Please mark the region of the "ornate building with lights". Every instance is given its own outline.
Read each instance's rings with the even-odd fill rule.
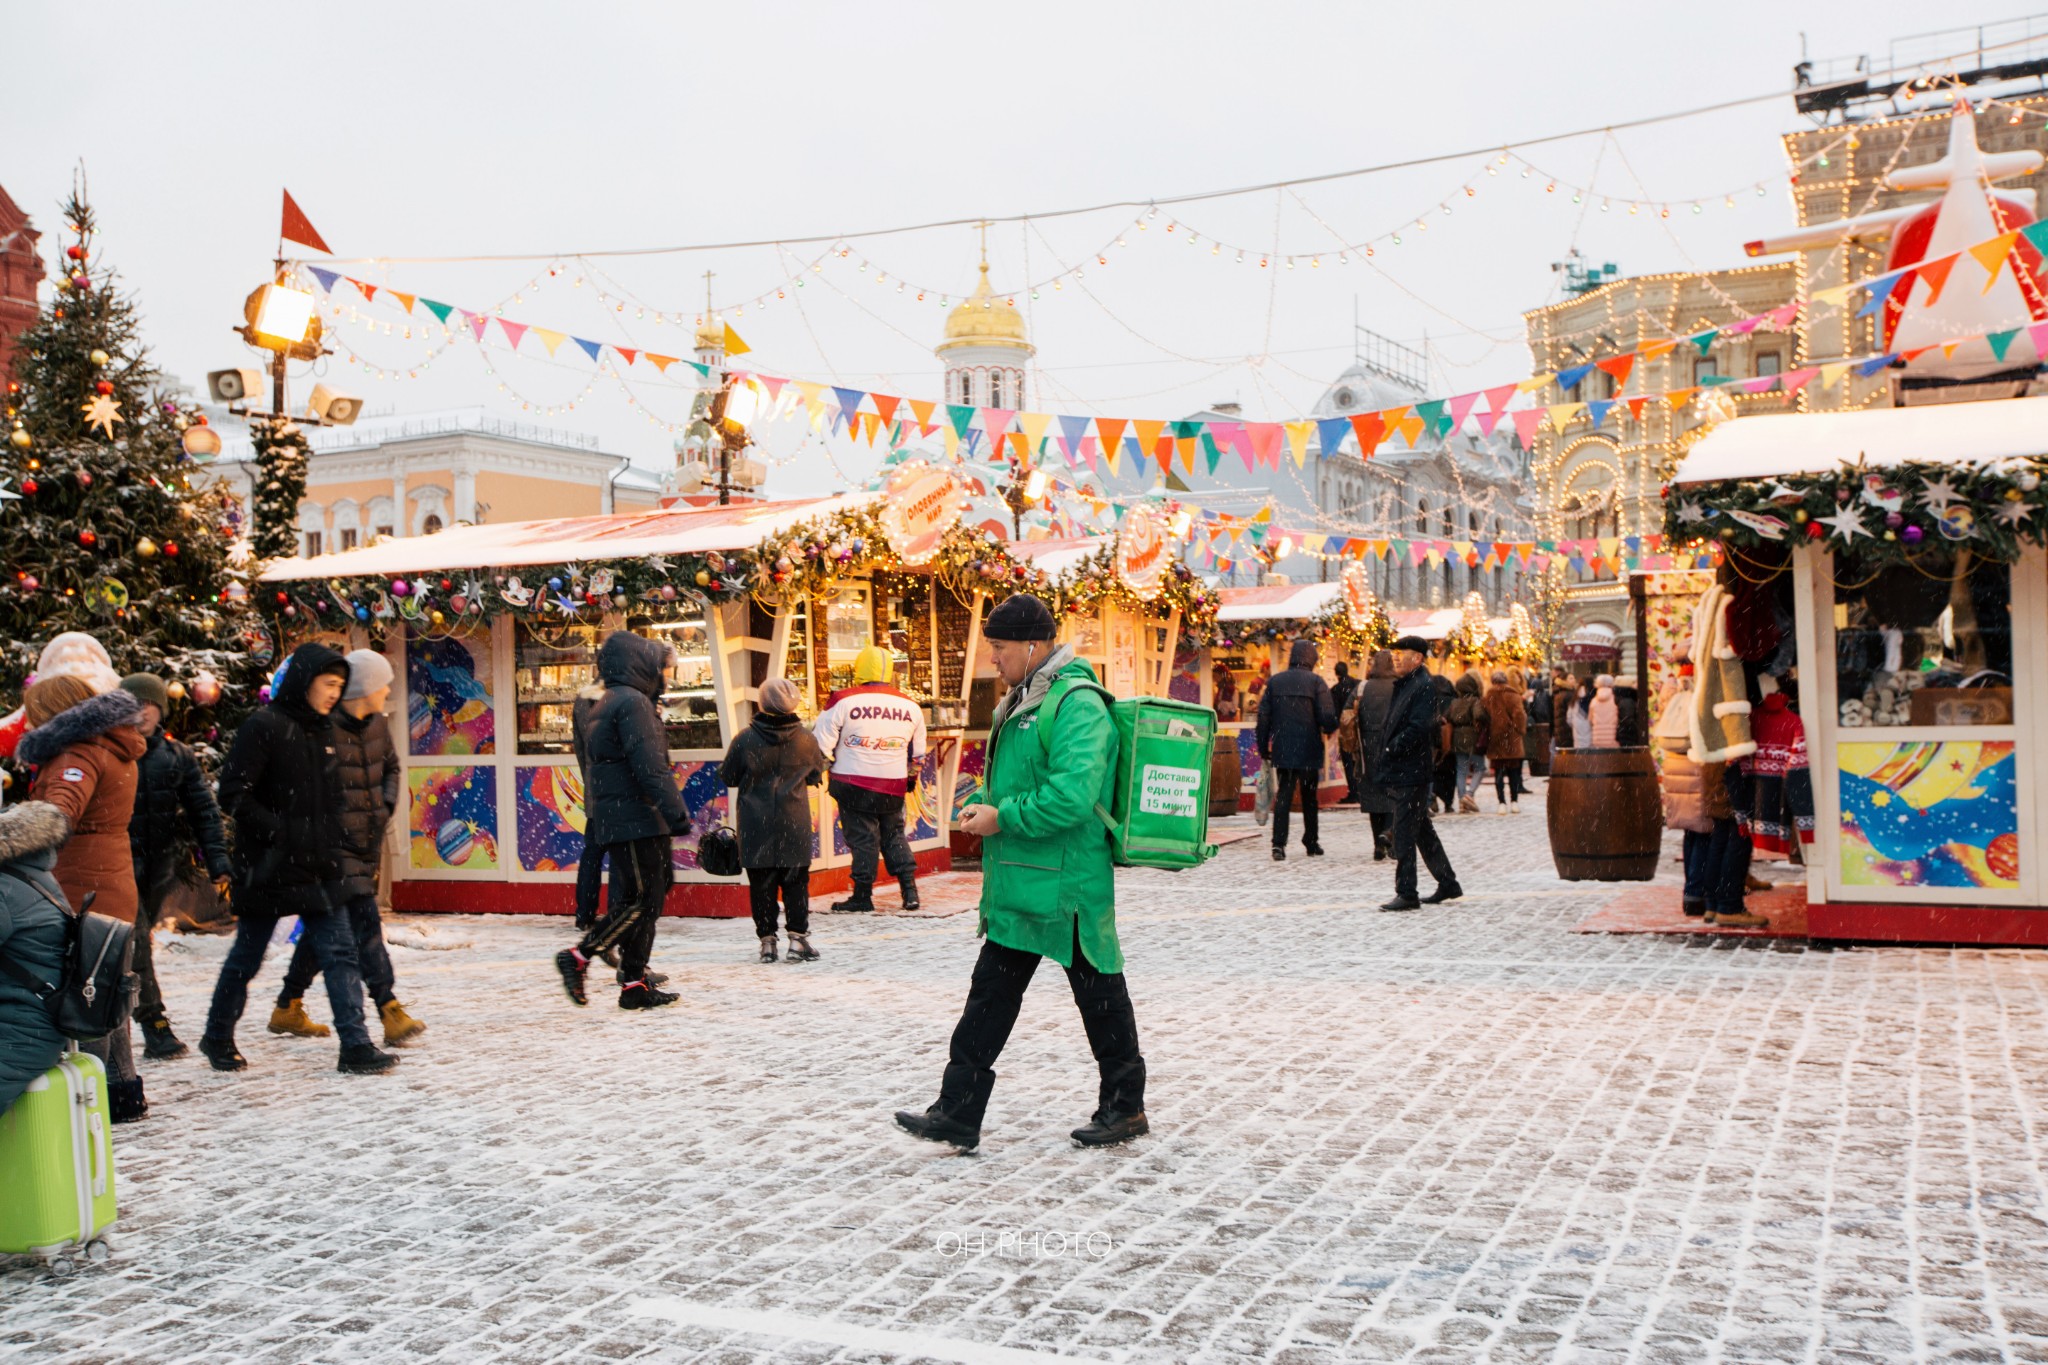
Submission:
[[[986,256],[979,264],[979,280],[973,292],[949,313],[943,338],[935,350],[944,367],[943,398],[946,403],[1014,410],[1026,408],[1027,370],[1035,351],[1027,336],[1025,322],[1019,310],[994,296],[989,281]]]
[[[38,311],[37,289],[43,273],[37,250],[39,234],[24,211],[0,187],[0,385],[11,381],[15,339],[35,321]]]

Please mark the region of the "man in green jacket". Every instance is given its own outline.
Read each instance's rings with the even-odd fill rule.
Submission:
[[[898,1111],[897,1124],[919,1137],[973,1149],[995,1079],[993,1064],[1006,1043],[1040,958],[1051,958],[1065,969],[1100,1072],[1098,1106],[1090,1122],[1071,1134],[1083,1146],[1106,1146],[1146,1134],[1145,1071],[1116,932],[1111,847],[1096,808],[1111,802],[1117,741],[1113,722],[1091,667],[1055,641],[1058,627],[1043,601],[1022,593],[999,604],[982,631],[1008,690],[991,721],[983,803],[962,811],[959,828],[984,840],[980,930],[985,940],[950,1048],[939,1100],[923,1112]]]

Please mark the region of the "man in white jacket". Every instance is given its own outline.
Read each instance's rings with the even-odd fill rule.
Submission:
[[[891,684],[892,658],[885,650],[871,646],[856,656],[854,686],[835,693],[814,727],[814,735],[831,765],[828,789],[836,804],[851,856],[852,896],[831,905],[835,912],[870,912],[878,860],[899,882],[904,910],[919,909],[914,858],[904,832],[905,798],[915,785],[926,754],[926,728],[923,707]]]

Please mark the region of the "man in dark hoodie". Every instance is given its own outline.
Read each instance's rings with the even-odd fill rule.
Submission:
[[[1285,861],[1290,809],[1297,789],[1302,793],[1304,848],[1309,857],[1323,856],[1319,841],[1319,785],[1326,752],[1326,737],[1336,731],[1338,722],[1332,694],[1326,682],[1314,671],[1319,657],[1317,646],[1311,640],[1299,639],[1290,648],[1288,668],[1273,676],[1262,691],[1256,719],[1256,743],[1261,759],[1278,770],[1272,822],[1273,835],[1272,856],[1274,861]]]
[[[137,762],[137,793],[128,833],[140,903],[133,938],[133,963],[140,985],[132,1020],[143,1030],[145,1056],[154,1059],[174,1059],[189,1051],[171,1030],[153,965],[152,937],[162,906],[191,860],[178,840],[181,817],[219,894],[227,894],[231,866],[221,813],[211,787],[190,747],[164,735],[161,721],[169,706],[168,685],[157,674],[139,673],[122,679],[120,686],[143,703],[139,725],[148,748]]]
[[[604,848],[627,893],[622,903],[577,944],[555,956],[565,990],[575,1005],[586,1005],[585,976],[590,959],[617,945],[621,952],[621,1008],[648,1009],[673,1004],[678,995],[657,989],[645,976],[657,924],[673,880],[672,835],[687,826],[688,816],[669,761],[666,735],[657,706],[674,652],[668,645],[622,631],[612,634],[598,650],[598,672],[606,690],[589,713],[585,746],[588,768],[585,791],[586,837]]]
[[[827,761],[819,745],[795,713],[802,693],[790,679],[776,677],[760,688],[760,708],[748,727],[734,738],[720,770],[721,784],[738,790],[736,820],[742,860],[750,886],[750,903],[763,964],[777,961],[777,900],[779,892],[787,938],[787,962],[815,961],[819,955],[809,942],[808,896],[813,827],[809,788],[823,784]]]
[[[259,972],[278,919],[295,914],[323,969],[330,1006],[341,1043],[338,1070],[361,1075],[389,1071],[399,1059],[373,1045],[364,1022],[363,987],[352,928],[346,908],[344,802],[332,716],[347,684],[350,668],[342,656],[324,645],[309,642],[295,651],[274,686],[270,704],[250,717],[239,728],[219,779],[221,805],[235,822],[234,901],[238,919],[236,937],[221,968],[199,1049],[217,1070],[234,1071],[248,1066],[234,1041],[234,1030],[245,1008],[248,983]]]
[[[1428,902],[1434,904],[1458,899],[1463,894],[1429,816],[1431,784],[1444,709],[1435,680],[1423,667],[1428,645],[1421,638],[1408,635],[1393,644],[1394,690],[1378,746],[1375,777],[1388,791],[1393,804],[1392,841],[1396,867],[1395,898],[1379,907],[1387,912],[1419,909],[1416,863],[1418,850],[1438,883]]]

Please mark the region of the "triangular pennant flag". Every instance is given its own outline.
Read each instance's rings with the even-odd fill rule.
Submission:
[[[1375,454],[1387,435],[1387,429],[1383,414],[1378,412],[1358,414],[1350,419],[1360,459],[1369,459]]]
[[[1164,470],[1170,465],[1171,445],[1162,451],[1160,444],[1167,423],[1162,421],[1136,420],[1131,425],[1137,443],[1140,460],[1146,457],[1154,458]]]
[[[1609,412],[1617,405],[1616,400],[1593,400],[1586,404],[1593,428],[1597,430],[1601,426]]]
[[[1644,408],[1648,401],[1648,396],[1629,397],[1625,402],[1632,420],[1640,421]]]
[[[1447,433],[1459,430],[1480,396],[1479,392],[1475,391],[1467,394],[1455,396],[1447,401],[1448,417],[1448,424],[1445,429]]]
[[[675,363],[677,358],[652,352],[645,352],[644,355],[647,360],[656,367],[658,372],[664,374],[669,366]],[[781,381],[777,379],[776,386],[779,391]]]
[[[1777,375],[1766,375],[1743,381],[1740,386],[1744,393],[1753,395],[1766,393],[1775,388],[1779,381],[1781,376]]]
[[[948,404],[946,411],[951,428],[959,438],[964,439],[971,428],[976,409],[971,406]]]
[[[682,362],[687,364],[702,377],[708,377],[712,371],[709,365],[692,360]]]
[[[1525,450],[1533,450],[1536,432],[1546,413],[1543,408],[1529,408],[1514,411],[1510,414],[1519,440]]]
[[[1349,420],[1340,417],[1319,419],[1316,424],[1319,454],[1324,458],[1329,458],[1339,453],[1346,435],[1352,427]]]
[[[1690,401],[1697,391],[1697,385],[1667,392],[1665,398],[1668,407],[1674,410],[1681,408]]]
[[[1869,296],[1855,314],[1858,318],[1875,314],[1883,308],[1902,281],[1909,281],[1913,273],[1910,269],[1890,273],[1871,282],[1868,286]]]
[[[578,337],[571,337],[575,342],[589,357],[594,363],[600,360],[603,347],[603,343]]]
[[[1585,409],[1587,404],[1580,402],[1550,405],[1547,410],[1552,429],[1561,433],[1581,410]]]
[[[309,266],[309,270],[319,284],[323,292],[331,292],[336,282],[341,278],[338,272],[331,271]]]
[[[1993,354],[1995,360],[2002,362],[2013,341],[2020,333],[2018,328],[1985,334],[1985,339]]]
[[[1256,462],[1269,468],[1278,469],[1280,453],[1286,437],[1285,428],[1276,423],[1254,423],[1248,425],[1248,437]]]
[[[1764,320],[1763,315],[1751,315],[1735,322],[1724,329],[1728,333],[1736,335],[1745,335],[1755,330]]]
[[[1555,378],[1561,390],[1568,392],[1574,389],[1594,368],[1593,363],[1585,363],[1557,371]]]
[[[517,323],[507,319],[499,318],[500,327],[508,339],[513,350],[517,349],[524,334],[529,328],[526,324]]]
[[[1896,354],[1887,354],[1857,364],[1855,368],[1860,377],[1868,377],[1887,367],[1897,359]]]
[[[896,410],[902,400],[898,397],[874,393],[870,395],[880,421],[885,425],[893,423]]]
[[[1083,438],[1092,419],[1084,415],[1062,415],[1057,418],[1061,435],[1070,455]]]
[[[625,363],[629,366],[633,364],[639,352],[634,349],[625,348],[614,345],[612,348],[614,352],[624,358]]]
[[[1595,362],[1597,368],[1613,377],[1616,392],[1626,386],[1636,360],[1635,354],[1627,354]]]
[[[1423,436],[1425,423],[1421,417],[1410,410],[1403,409],[1409,414],[1393,427],[1412,450]]]
[[[1416,405],[1415,411],[1416,416],[1422,423],[1424,433],[1433,436],[1445,434],[1448,428],[1447,417],[1447,404],[1445,400],[1430,400]]]
[[[567,339],[566,334],[535,326],[530,329],[534,335],[541,339],[548,353],[552,357],[561,343]],[[431,308],[432,304],[428,301],[427,306]]]
[[[1819,366],[1819,382],[1823,388],[1829,387],[1840,381],[1851,367],[1850,362],[1836,362]]]
[[[1052,414],[1028,412],[1018,414],[1018,426],[1021,433],[1026,439],[1027,446],[1034,453],[1040,449],[1046,431],[1052,420]]]
[[[1952,269],[1961,253],[1953,253],[1938,259],[1924,262],[1917,268],[1917,277],[1927,285],[1927,292],[1923,300],[1923,306],[1931,307],[1937,303]]]
[[[373,302],[377,292],[378,287],[370,283],[350,278],[349,282],[359,291],[366,302]]]
[[[1948,343],[1935,343],[1920,347],[1909,349],[1901,353],[1901,357],[1906,363],[1910,364],[1921,356],[1935,349],[1942,349],[1946,358],[1952,358],[1955,346],[1960,342],[1950,342]]]
[[[1813,303],[1829,305],[1843,305],[1861,287],[1857,282],[1850,282],[1813,292],[1810,297]]]
[[[992,408],[982,408],[980,429],[989,437],[993,449],[1000,449],[1000,438],[1007,434],[1012,420],[1015,415],[1015,410]]]
[[[1801,388],[1819,373],[1818,367],[1805,367],[1785,373],[1782,377],[1784,391],[1789,393]]]
[[[1700,356],[1707,356],[1719,335],[1721,329],[1711,328],[1685,338],[1695,345]]]
[[[915,422],[922,434],[929,435],[932,429],[932,419],[936,405],[933,401],[927,400],[909,399],[907,403],[911,410]]]
[[[283,193],[280,233],[281,238],[307,246],[326,254],[333,255],[331,250],[286,189]]]
[[[2048,360],[2048,321],[2034,324],[2027,328],[2030,340],[2033,344],[2039,359]]]
[[[1114,471],[1120,455],[1123,435],[1129,423],[1126,419],[1098,418],[1094,422],[1105,455]]]
[[[855,427],[862,402],[867,396],[865,391],[834,386],[832,392],[839,405],[841,414],[849,428]]]
[[[735,357],[748,353],[751,349],[729,324],[723,324],[722,348],[728,357]]]
[[[1555,378],[1554,374],[1547,373],[1540,375],[1535,375],[1519,381],[1516,386],[1518,392],[1522,393],[1533,392],[1546,386]]]
[[[1638,349],[1639,356],[1646,361],[1653,361],[1665,355],[1675,348],[1678,343],[1675,339],[1661,339],[1645,343]]]
[[[1314,429],[1315,424],[1310,421],[1295,421],[1284,424],[1290,454],[1298,469],[1305,466],[1308,438]]]
[[[1221,448],[1215,436],[1205,429],[1198,439],[1206,467],[1206,472],[1213,476],[1221,457]]]
[[[1780,331],[1789,330],[1797,317],[1800,305],[1796,300],[1784,304],[1764,315],[1771,329]]]
[[[2021,236],[2038,252],[2048,254],[2048,219],[2035,223],[2021,230]]]
[[[409,315],[412,311],[417,296],[387,289],[386,292],[399,301]]]
[[[1988,277],[1980,293],[1988,293],[1998,279],[2019,234],[2015,230],[1968,248],[1970,255],[1987,270]]]
[[[490,319],[488,315],[469,312],[465,310],[457,310],[462,311],[464,320],[469,327],[477,341],[481,342]],[[596,358],[595,351],[592,359]]]

